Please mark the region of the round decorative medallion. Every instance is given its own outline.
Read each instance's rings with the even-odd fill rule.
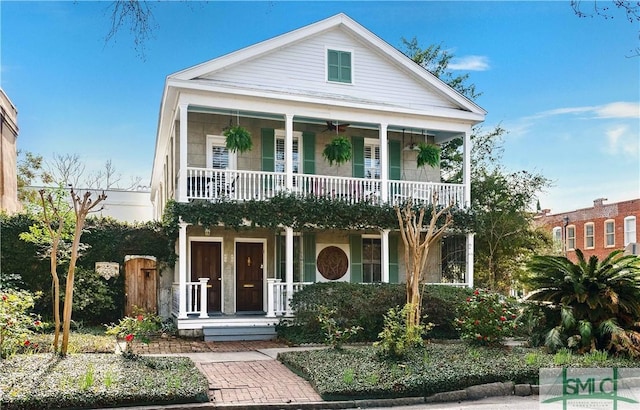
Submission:
[[[329,280],[336,280],[342,278],[346,273],[348,269],[348,258],[345,252],[341,248],[334,246],[328,246],[319,253],[316,264],[318,270],[323,277]]]

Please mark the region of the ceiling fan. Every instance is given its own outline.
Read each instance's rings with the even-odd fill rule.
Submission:
[[[322,131],[329,131],[344,132],[345,130],[350,124],[341,124],[338,122],[330,121],[326,121],[327,126],[325,130]]]

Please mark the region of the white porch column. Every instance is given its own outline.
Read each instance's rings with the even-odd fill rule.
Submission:
[[[389,265],[389,234],[390,230],[386,229],[381,231],[381,281],[384,283],[389,283],[390,278]]]
[[[387,130],[388,124],[382,122],[379,126],[380,154],[381,176],[381,189],[380,196],[383,202],[388,202],[388,162],[389,164],[388,155],[388,145]]]
[[[180,103],[179,108],[180,123],[179,130],[179,163],[178,198],[178,202],[187,202],[187,141],[188,103]]]
[[[187,277],[187,238],[186,231],[188,224],[183,222],[179,222],[178,257],[179,283],[179,311],[178,318],[183,319],[187,318],[186,308],[187,306],[187,291],[186,287]]]
[[[470,132],[465,132],[463,139],[463,173],[464,195],[464,206],[469,207],[471,206],[471,149]]]
[[[293,294],[293,261],[294,257],[293,246],[293,228],[289,227],[285,227],[285,263],[286,299],[286,307],[287,315],[291,314],[291,309],[290,304],[291,298]]]
[[[209,318],[208,311],[207,288],[207,284],[210,278],[199,278],[200,286],[200,313],[199,318]]]
[[[276,282],[277,278],[267,278],[267,310],[266,317],[272,318],[276,317],[275,312],[275,299],[274,301],[275,295],[274,286]]]
[[[466,243],[467,247],[466,258],[467,256],[466,263],[466,283],[469,288],[474,288],[474,236],[475,234],[471,233],[467,235],[467,239]]]
[[[285,169],[286,177],[285,182],[287,190],[291,191],[293,187],[293,114],[286,114],[285,117]],[[300,149],[300,145],[298,148]]]

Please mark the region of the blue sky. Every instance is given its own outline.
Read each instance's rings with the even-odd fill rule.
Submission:
[[[639,42],[639,25],[629,23],[618,10],[611,11],[612,19],[575,17],[568,2],[458,2],[405,1],[377,2],[356,1],[308,2],[279,1],[259,2],[161,2],[152,4],[155,29],[145,48],[146,59],[141,59],[133,46],[133,36],[125,29],[106,45],[104,39],[110,28],[109,2],[47,2],[0,1],[0,84],[19,111],[19,149],[49,157],[53,154],[79,154],[89,170],[97,170],[110,158],[126,184],[130,175],[150,179],[160,101],[166,75],[339,13],[343,12],[392,45],[401,48],[401,38],[417,38],[422,47],[437,43],[456,54],[452,67],[470,75],[470,79],[483,94],[477,101],[488,113],[483,128],[488,130],[499,124],[509,132],[505,137],[503,162],[508,170],[527,170],[544,174],[554,185],[539,197],[542,206],[556,212],[592,206],[592,200],[603,196],[612,202],[640,197],[640,57],[628,57]]]

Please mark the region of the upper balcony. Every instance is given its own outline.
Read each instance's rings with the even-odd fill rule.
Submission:
[[[381,180],[375,179],[321,175],[293,174],[292,187],[288,189],[286,183],[287,173],[281,172],[227,170],[187,167],[186,200],[206,200],[215,201],[224,199],[237,201],[266,200],[284,192],[305,196],[324,197],[353,203],[366,202],[375,204],[382,202],[394,205],[402,203],[408,198],[429,204],[436,193],[440,205],[456,204],[460,206],[464,205],[464,185],[429,182],[409,181],[387,181],[384,187]]]

